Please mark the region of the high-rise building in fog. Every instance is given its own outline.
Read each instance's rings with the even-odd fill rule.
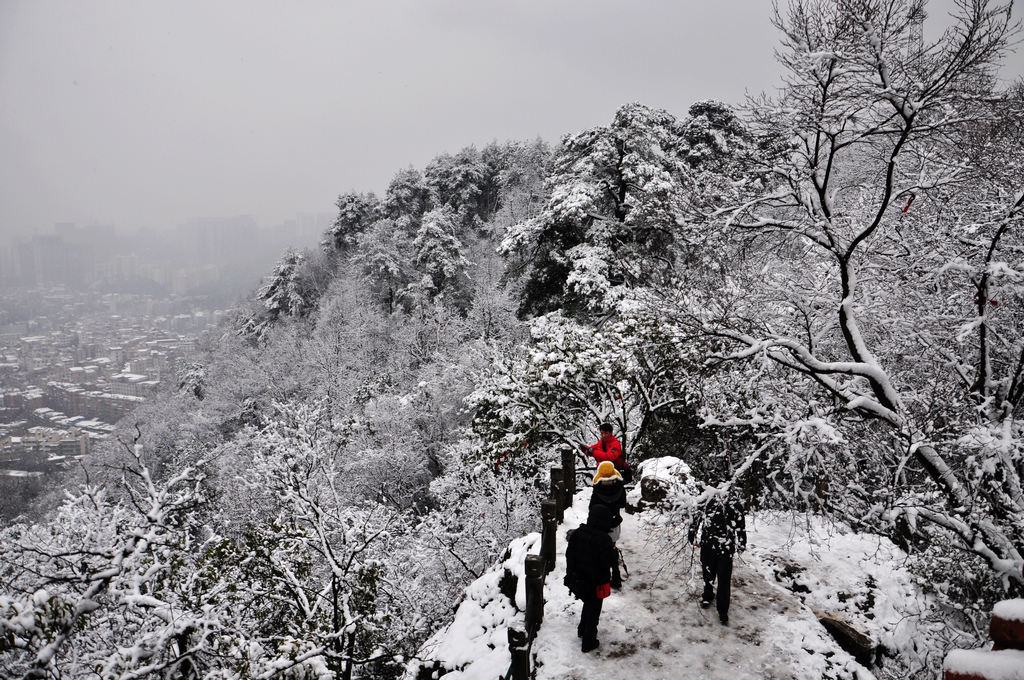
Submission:
[[[12,245],[7,243],[0,243],[0,286],[15,286],[20,284],[20,271],[14,249]]]
[[[40,282],[37,272],[38,272],[36,254],[36,249],[31,241],[22,241],[17,243],[14,249],[18,272],[18,281],[21,285],[30,286],[37,286]]]

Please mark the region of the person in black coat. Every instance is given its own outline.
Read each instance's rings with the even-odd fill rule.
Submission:
[[[565,583],[573,594],[584,602],[577,631],[582,640],[582,651],[586,653],[598,647],[597,630],[603,601],[610,593],[610,582],[612,566],[617,562],[617,554],[608,532],[613,518],[608,508],[602,505],[595,505],[590,508],[587,522],[570,533],[566,549],[566,570]]]
[[[590,500],[590,509],[597,505],[602,505],[608,508],[612,514],[611,528],[609,531],[613,544],[617,544],[621,531],[621,511],[626,505],[626,495],[623,478],[610,461],[603,461],[599,466],[593,481],[592,493]],[[621,589],[622,583],[619,568],[618,560],[616,559],[610,584],[613,589]]]
[[[689,541],[700,548],[700,557],[704,587],[701,600],[701,607],[708,608],[714,600],[722,624],[727,625],[731,594],[731,578],[734,554],[746,550],[746,538],[744,509],[733,488],[727,496],[713,495],[693,520],[688,533]],[[715,599],[714,583],[718,580],[718,593]],[[701,538],[697,542],[698,532]]]

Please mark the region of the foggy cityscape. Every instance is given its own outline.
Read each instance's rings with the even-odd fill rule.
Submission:
[[[23,492],[39,487],[33,481],[77,463],[98,444],[112,437],[115,424],[175,380],[206,332],[214,334],[241,299],[255,288],[285,248],[314,247],[332,216],[307,214],[273,227],[260,227],[251,216],[225,220],[196,220],[172,231],[124,232],[108,225],[55,224],[52,231],[5,237],[0,243],[0,476],[6,477],[9,492],[0,504],[0,514],[20,511]]]

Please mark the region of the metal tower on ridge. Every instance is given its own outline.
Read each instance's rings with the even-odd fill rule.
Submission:
[[[907,56],[912,59],[918,57],[922,54],[924,48],[923,43],[923,23],[927,16],[922,3],[918,2],[914,2],[911,6],[908,18],[910,28],[908,33],[907,50]]]

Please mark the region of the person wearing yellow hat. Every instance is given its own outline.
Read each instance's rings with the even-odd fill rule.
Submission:
[[[608,531],[613,543],[616,544],[621,534],[621,510],[626,506],[626,495],[622,476],[611,461],[605,461],[600,463],[594,478],[592,492],[589,507],[592,508],[599,505],[608,508],[611,516]],[[611,582],[611,587],[617,590],[622,588],[622,582],[617,559],[615,560]]]

